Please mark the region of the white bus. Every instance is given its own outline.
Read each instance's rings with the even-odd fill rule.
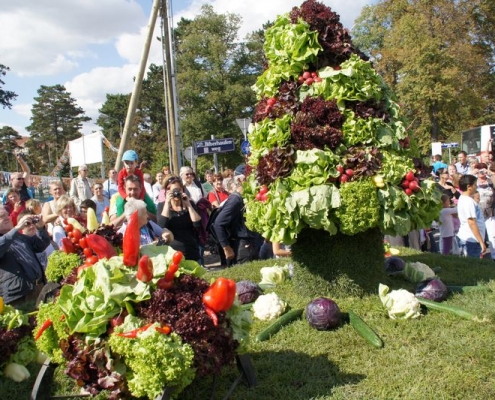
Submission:
[[[495,125],[484,125],[482,126],[476,127],[463,132],[462,131],[461,138],[461,150],[465,151],[469,156],[475,156],[479,157],[482,151],[489,151],[489,142],[491,139],[495,139]]]

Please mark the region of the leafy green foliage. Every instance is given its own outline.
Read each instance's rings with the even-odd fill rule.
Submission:
[[[0,166],[2,166],[5,171],[12,171],[16,170],[15,163],[16,163],[14,154],[16,150],[20,148],[16,141],[22,139],[18,132],[9,126],[3,126],[0,130]]]
[[[5,83],[1,78],[0,80],[0,104],[1,104],[3,108],[9,108],[9,110],[12,106],[12,101],[14,101],[18,95],[14,93],[14,92],[2,89],[2,88]],[[6,75],[7,71],[11,70],[10,69],[10,68],[2,64],[0,64],[0,78]]]
[[[48,262],[47,267],[45,273],[48,280],[52,282],[58,282],[72,273],[75,268],[81,265],[81,259],[78,254],[67,254],[61,250],[57,250],[50,254],[48,258]]]
[[[81,136],[80,130],[83,122],[89,121],[91,119],[85,116],[83,109],[77,106],[76,101],[70,94],[63,85],[46,86],[42,85],[38,90],[38,96],[34,98],[35,101],[32,108],[31,124],[26,128],[30,133],[30,139],[27,143],[30,155],[30,160],[32,164],[31,170],[36,173],[43,174],[48,174],[56,165],[66,146],[67,142]],[[63,171],[68,176],[68,166]]]

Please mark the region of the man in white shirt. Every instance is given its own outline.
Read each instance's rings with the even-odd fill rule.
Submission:
[[[454,164],[458,173],[464,175],[469,173],[469,165],[467,157],[467,153],[465,151],[461,151],[458,155],[458,162]]]
[[[159,171],[156,175],[156,183],[152,185],[152,190],[153,194],[152,198],[156,205],[157,203],[158,205],[158,200],[159,194],[162,188],[162,187],[161,183],[164,175],[163,176],[163,172]]]
[[[112,168],[109,172],[107,180],[103,182],[103,196],[107,197],[109,199],[116,193],[118,192],[118,185],[117,178],[118,174],[116,170]]]
[[[459,187],[462,192],[457,204],[458,216],[460,223],[460,227],[457,236],[459,239],[461,250],[469,257],[479,258],[483,256],[486,250],[486,245],[484,240],[485,234],[485,222],[481,210],[479,206],[472,197],[477,192],[477,178],[473,175],[466,174],[461,177],[459,181]]]
[[[150,198],[151,199],[153,199],[153,192],[151,182],[152,184],[152,179],[150,174],[149,173],[145,173],[143,174],[144,182],[144,187],[146,191],[146,192]]]

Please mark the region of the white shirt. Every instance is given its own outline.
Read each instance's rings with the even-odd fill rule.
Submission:
[[[485,236],[485,225],[483,216],[480,207],[470,196],[462,194],[460,197],[457,205],[458,215],[460,222],[460,226],[459,231],[456,236],[462,240],[472,242],[478,242],[470,228],[468,224],[468,219],[473,218],[475,219],[481,236],[483,239]]]
[[[158,182],[157,182],[152,186],[152,190],[153,194],[152,198],[155,204],[158,204],[159,201],[158,200],[159,194],[162,188],[161,184]]]
[[[153,192],[151,184],[145,181],[144,180],[144,185],[146,192],[150,198],[151,199],[153,199]]]
[[[118,186],[117,182],[115,182],[109,179],[107,179],[103,184],[103,195],[109,199],[116,193],[118,192]]]

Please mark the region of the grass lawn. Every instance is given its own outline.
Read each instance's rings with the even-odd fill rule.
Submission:
[[[251,344],[249,353],[256,372],[257,386],[250,388],[241,383],[234,390],[231,399],[434,399],[495,399],[495,262],[488,260],[473,260],[427,253],[419,254],[402,249],[406,261],[422,261],[432,267],[442,267],[439,276],[447,285],[487,285],[493,290],[451,294],[445,303],[461,307],[489,320],[485,322],[468,321],[447,313],[431,311],[416,320],[390,320],[377,295],[377,283],[370,282],[369,293],[374,287],[374,294],[363,297],[333,297],[343,312],[352,310],[359,315],[378,333],[385,343],[384,349],[371,348],[347,323],[332,331],[319,332],[311,328],[304,318],[285,327],[268,341]],[[271,260],[267,262],[256,262],[208,274],[215,277],[222,275],[237,280],[250,279],[258,282],[260,278],[259,269],[263,266],[274,264],[283,265],[285,260]],[[36,376],[34,376],[28,381],[19,384],[0,378],[0,399],[27,399]],[[300,296],[292,281],[276,286],[273,290],[293,308],[304,308],[311,298]],[[210,398],[214,379],[197,379],[180,395],[180,399],[197,399]],[[222,398],[239,374],[236,367],[226,369],[215,381],[216,398]],[[63,371],[59,371],[52,386],[52,394],[68,394]],[[399,278],[390,278],[384,275],[383,281],[394,289],[403,288],[413,291],[414,286]],[[254,321],[253,336],[271,323]],[[31,371],[36,374],[36,366]]]

